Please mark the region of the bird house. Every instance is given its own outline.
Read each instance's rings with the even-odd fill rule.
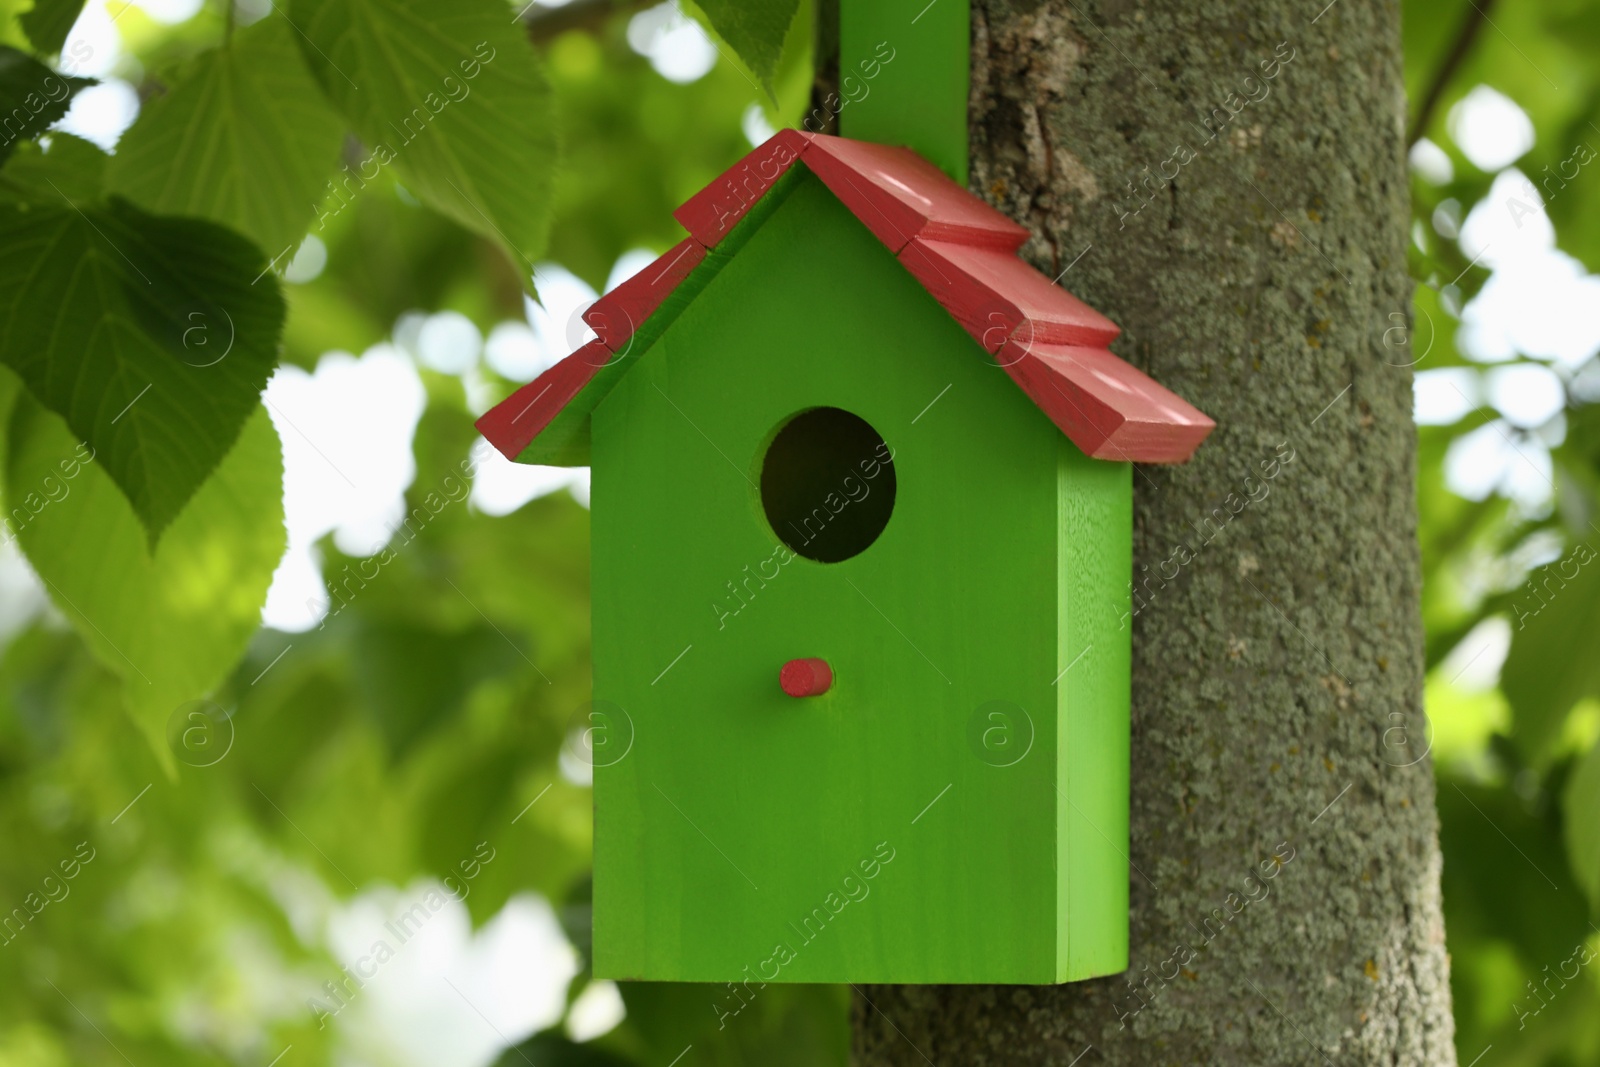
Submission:
[[[605,743],[594,769],[594,972],[615,979],[739,982],[1051,983],[1122,971],[1127,961],[1131,464],[1183,462],[1214,425],[1206,416],[1107,350],[1119,328],[1016,257],[1028,233],[909,150],[787,130],[772,138],[677,210],[690,236],[585,313],[597,337],[483,416],[478,427],[504,455],[527,463],[592,466],[593,695]]]

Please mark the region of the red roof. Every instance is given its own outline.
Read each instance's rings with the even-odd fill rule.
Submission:
[[[996,360],[1049,418],[1090,458],[1158,463],[1184,462],[1213,428],[1212,419],[1106,349],[1120,329],[1014,255],[1030,233],[907,149],[785,129],[756,149],[674,212],[691,236],[595,303],[583,316],[598,336],[484,415],[476,426],[506,457],[516,459],[616,354],[627,352],[637,330],[796,161],[804,163]]]

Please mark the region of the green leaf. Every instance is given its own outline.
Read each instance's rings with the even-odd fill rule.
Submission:
[[[20,16],[19,20],[30,41],[40,53],[53,54],[60,52],[71,29],[84,7],[84,0],[34,0],[33,8]]]
[[[152,545],[234,443],[274,365],[284,313],[283,300],[261,254],[244,239],[207,221],[153,217],[120,200],[107,207],[19,210],[0,207],[0,361],[15,369],[36,398],[65,417],[74,432],[93,448],[146,527]]]
[[[356,664],[355,679],[393,759],[400,760],[430,732],[450,722],[465,697],[481,681],[510,672],[518,661],[516,652],[487,624],[459,630],[446,630],[396,619],[359,619],[352,636]]]
[[[56,130],[40,141],[22,143],[0,173],[0,203],[29,204],[59,207],[63,202],[86,206],[100,199],[103,191],[106,165],[109,158],[96,144]]]
[[[528,283],[532,261],[545,241],[556,147],[552,101],[548,85],[527,38],[499,0],[294,0],[291,14],[306,36],[302,42],[307,59],[322,86],[371,149],[372,157],[339,184],[356,188],[392,163],[411,193],[464,226],[497,242],[516,258]]]
[[[232,450],[177,517],[152,553],[138,517],[117,489],[98,455],[77,440],[61,418],[24,397],[12,417],[7,478],[10,515],[22,548],[55,602],[102,664],[122,678],[127,707],[167,768],[173,765],[164,735],[169,717],[183,703],[207,696],[224,680],[256,630],[268,585],[285,548],[280,443],[263,408],[257,404]],[[28,516],[18,523],[18,507]]]
[[[745,987],[749,1002],[734,993],[727,984],[618,982],[628,1014],[620,1027],[593,1042],[597,1048],[632,1052],[641,1063],[666,1062],[691,1043],[702,1063],[725,1064],[759,1063],[767,1067],[842,1067],[849,1062],[849,992],[846,986],[773,984]]]
[[[9,371],[0,366],[0,516],[9,512],[4,475],[9,453],[7,429],[10,423],[11,414],[19,399],[27,396],[19,379]],[[4,520],[0,517],[0,537],[9,540],[12,535],[4,524]]]
[[[697,5],[711,26],[734,50],[761,82],[769,95],[773,94],[773,82],[782,54],[785,37],[798,9],[799,0],[697,0]]]
[[[1532,973],[1549,960],[1562,958],[1577,938],[1588,934],[1586,901],[1572,889],[1575,878],[1568,865],[1558,804],[1546,803],[1532,806],[1507,783],[1490,784],[1455,775],[1447,767],[1440,775],[1437,797],[1440,823],[1440,844],[1446,860],[1441,888],[1448,904],[1447,920],[1457,920],[1450,937],[1470,931],[1513,947]]]
[[[165,95],[150,101],[120,142],[107,176],[109,192],[125,196],[151,212],[202,217],[230,226],[251,238],[277,262],[302,240],[336,166],[345,125],[326,103],[303,61],[293,32],[284,18],[270,17],[238,33],[231,44],[204,53],[184,80]]]
[[[1525,757],[1535,764],[1547,756],[1573,706],[1585,696],[1600,694],[1600,657],[1596,639],[1600,634],[1600,561],[1587,543],[1581,543],[1559,561],[1538,570],[1508,599],[1513,640],[1501,673],[1501,687],[1513,711],[1513,735]]]
[[[1569,779],[1563,794],[1564,836],[1570,866],[1594,909],[1600,910],[1600,744],[1596,744],[1581,760]]]
[[[0,163],[4,162],[19,142],[35,137],[67,113],[73,94],[94,82],[90,79],[76,78],[57,73],[18,49],[0,44]]]
[[[520,1044],[505,1051],[495,1063],[495,1067],[514,1067],[525,1062],[539,1064],[543,1067],[640,1067],[640,1061],[622,1056],[590,1044],[574,1042],[558,1033],[548,1031],[535,1034]]]

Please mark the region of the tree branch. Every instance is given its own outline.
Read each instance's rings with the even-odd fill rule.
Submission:
[[[1481,29],[1488,21],[1488,9],[1494,6],[1495,0],[1468,0],[1470,9],[1466,14],[1452,46],[1427,88],[1407,140],[1408,148],[1419,140],[1428,126],[1446,87],[1470,51]]]
[[[536,3],[530,5],[518,19],[526,26],[531,41],[535,44],[543,44],[570,30],[598,31],[613,15],[633,12],[652,5],[657,0],[572,0],[561,7],[545,7]]]

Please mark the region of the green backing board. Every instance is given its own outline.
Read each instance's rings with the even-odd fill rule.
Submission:
[[[968,0],[840,0],[840,134],[846,137],[911,147],[964,186],[967,180],[968,158],[967,112],[970,76],[970,17]]]
[[[1050,982],[1117,971],[1126,965],[1127,737],[1129,466],[1086,460],[875,238],[808,173],[798,168],[788,196],[719,268],[593,411],[593,602],[595,696],[626,711],[634,737],[624,759],[595,769],[595,972],[606,977],[704,981]],[[879,540],[857,557],[830,564],[783,559],[756,490],[762,447],[788,416],[829,404],[865,417],[894,451],[898,491],[893,515]],[[975,712],[994,700],[1025,709],[1032,728],[1026,755],[1002,767],[975,746]],[[800,656],[826,657],[838,679],[827,695],[795,701],[777,688],[779,665]]]

